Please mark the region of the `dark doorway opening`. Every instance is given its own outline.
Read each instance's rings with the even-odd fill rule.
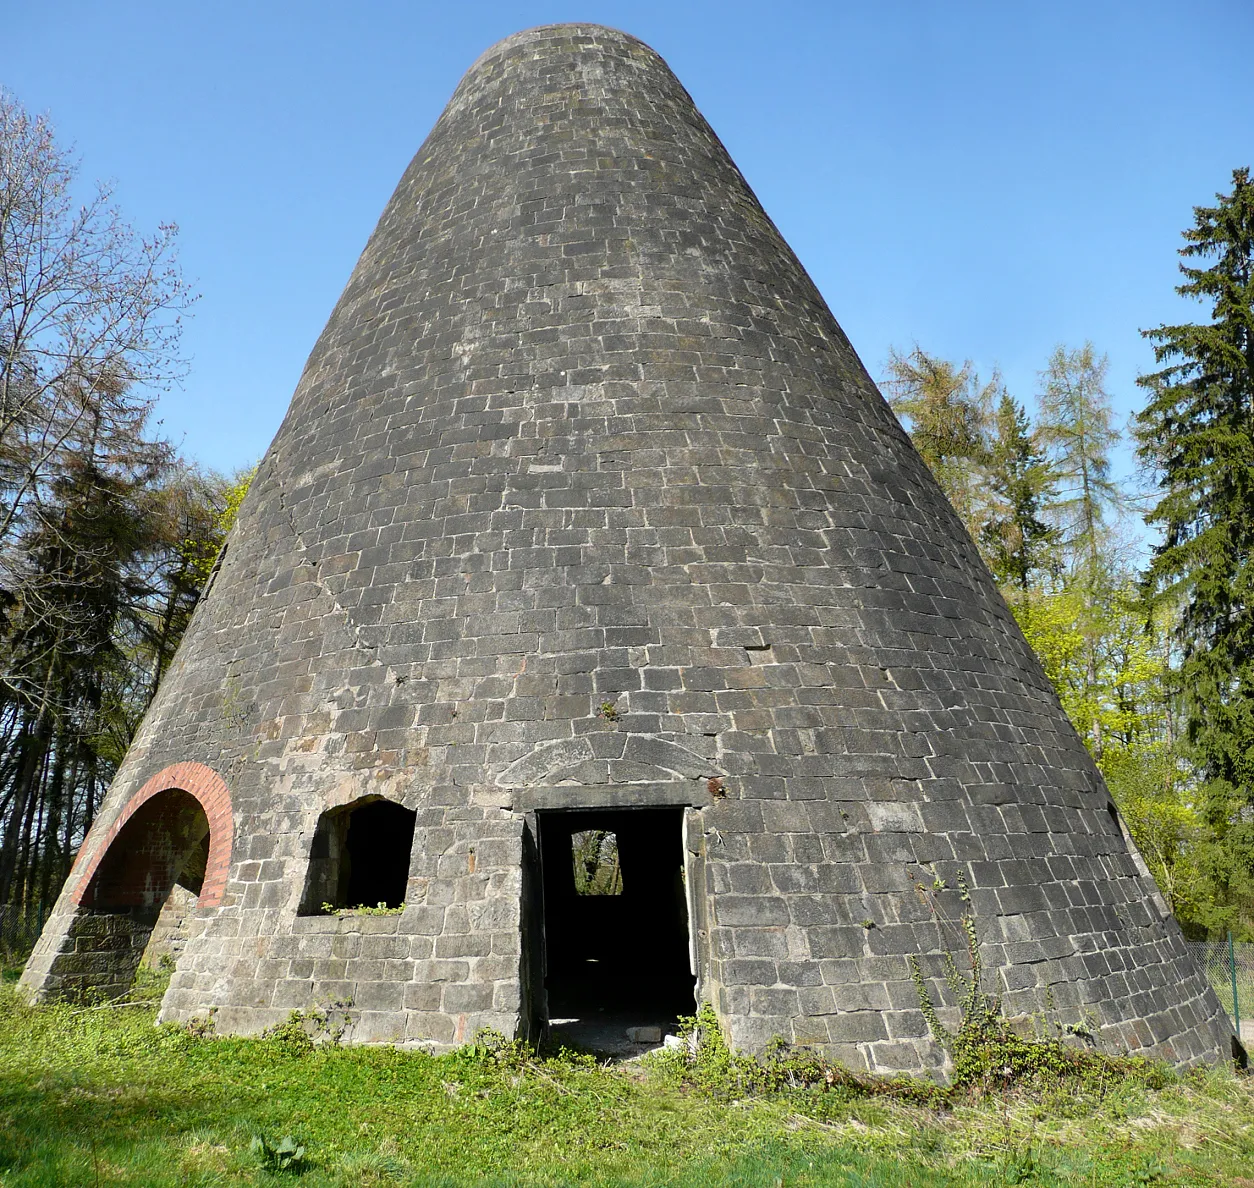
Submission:
[[[598,1024],[616,1035],[638,1027],[672,1029],[677,1017],[694,1013],[694,980],[689,957],[689,928],[684,864],[682,808],[647,809],[546,811],[537,813],[543,890],[543,926],[548,1018],[554,1029],[572,1035],[571,1024]]]
[[[111,843],[81,899],[82,906],[96,911],[156,916],[176,882],[198,896],[202,886],[209,852],[209,824],[203,808],[195,798],[182,790],[168,789],[152,797],[131,816]]]
[[[82,965],[85,972],[64,975],[65,992],[73,997],[90,988],[109,997],[119,997],[129,989],[164,906],[179,887],[184,890],[188,911],[203,887],[209,853],[210,829],[205,811],[196,798],[180,789],[166,789],[151,797],[130,817],[110,844],[80,901],[81,909],[71,926],[74,952],[92,954]]]
[[[378,798],[359,801],[321,814],[315,833],[300,911],[301,915],[320,914],[328,905],[334,909],[360,907],[397,909],[404,904],[417,814],[396,803]]]

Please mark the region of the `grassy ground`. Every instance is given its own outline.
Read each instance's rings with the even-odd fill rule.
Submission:
[[[697,1186],[1041,1184],[1093,1185],[1218,1184],[1254,1187],[1254,1080],[1224,1072],[1180,1079],[1152,1076],[1057,1082],[1000,1094],[959,1094],[929,1106],[843,1088],[783,1089],[750,1099],[686,1075],[677,1057],[668,1066],[603,1068],[588,1058],[531,1059],[512,1045],[474,1048],[439,1058],[378,1048],[311,1047],[298,1033],[266,1040],[213,1039],[152,1025],[159,985],[151,981],[136,991],[144,1004],[125,1008],[24,1007],[7,986],[0,990],[0,1184],[5,1187],[118,1185],[506,1185],[561,1184]],[[293,1166],[283,1169],[282,1139],[305,1149]]]

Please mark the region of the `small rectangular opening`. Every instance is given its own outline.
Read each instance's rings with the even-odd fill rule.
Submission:
[[[617,836],[613,831],[605,829],[575,831],[571,837],[571,853],[576,895],[582,896],[621,895],[623,891],[621,863],[619,858]]]
[[[298,915],[316,915],[328,910],[363,908],[397,910],[403,906],[407,886],[416,820],[415,811],[381,797],[368,797],[323,813],[319,818],[312,844],[304,891]]]
[[[690,965],[688,908],[683,845],[683,808],[661,808],[541,811],[537,813],[542,887],[542,923],[548,1022],[563,1041],[609,1055],[625,1054],[658,1041],[641,1037],[673,1031],[677,1017],[695,1010],[694,979]]]

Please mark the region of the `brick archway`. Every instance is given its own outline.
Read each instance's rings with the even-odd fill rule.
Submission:
[[[80,907],[96,874],[122,830],[141,808],[155,797],[169,791],[183,792],[195,799],[203,809],[209,825],[209,845],[204,877],[197,904],[200,908],[217,907],[223,896],[229,871],[233,839],[233,816],[229,789],[220,776],[206,765],[191,760],[168,766],[149,779],[130,799],[81,869],[75,871],[72,898],[75,905]]]

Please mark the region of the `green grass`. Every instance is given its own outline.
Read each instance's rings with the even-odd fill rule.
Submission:
[[[6,1187],[118,1185],[551,1185],[912,1186],[1025,1183],[1048,1185],[1254,1184],[1254,1083],[1225,1071],[1199,1076],[1049,1082],[1003,1094],[960,1094],[930,1107],[845,1087],[788,1088],[741,1100],[707,1079],[696,1085],[680,1066],[603,1068],[584,1056],[534,1059],[514,1045],[483,1046],[440,1057],[383,1048],[310,1047],[292,1032],[270,1040],[214,1039],[152,1024],[160,984],[152,978],[132,994],[144,1004],[128,1008],[25,1007],[7,986],[0,990],[0,1184]],[[277,1171],[273,1152],[288,1135],[306,1149],[299,1168]]]

